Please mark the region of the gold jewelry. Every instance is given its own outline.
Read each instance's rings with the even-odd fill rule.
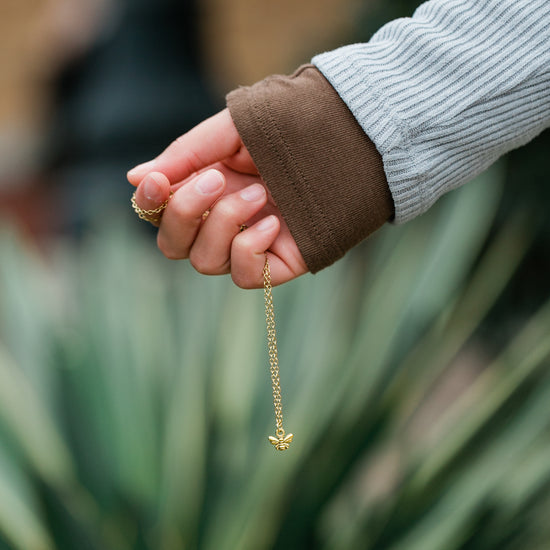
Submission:
[[[206,220],[210,213],[211,209],[207,209],[202,215],[202,219],[203,221]]]
[[[268,351],[275,414],[276,424],[276,437],[269,436],[270,443],[275,446],[276,450],[282,451],[288,449],[293,437],[291,433],[285,436],[285,432],[283,425],[282,403],[276,334],[276,329],[273,302],[271,278],[270,269],[267,255],[266,253],[263,272],[265,311],[266,317]]]
[[[242,232],[249,228],[248,227],[246,224],[242,224],[239,229],[239,232]]]
[[[131,199],[131,203],[134,210],[137,214],[139,218],[152,223],[158,223],[162,217],[163,212],[167,206],[170,199],[173,193],[170,193],[170,195],[161,205],[154,209],[148,210],[143,209],[138,206],[136,200],[136,192],[134,192]]]

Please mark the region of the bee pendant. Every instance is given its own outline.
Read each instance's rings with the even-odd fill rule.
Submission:
[[[275,446],[276,450],[281,451],[288,449],[293,438],[293,434],[288,434],[285,438],[284,434],[278,437],[269,436],[268,438],[271,444]]]

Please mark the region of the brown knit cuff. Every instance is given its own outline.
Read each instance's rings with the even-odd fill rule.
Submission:
[[[272,76],[250,87],[239,88],[227,95],[227,103],[237,129],[284,218],[310,271],[314,273],[333,263],[393,216],[393,203],[384,172],[381,156],[332,86],[313,65],[304,65],[291,76]]]

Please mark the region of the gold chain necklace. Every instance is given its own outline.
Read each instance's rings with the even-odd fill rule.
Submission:
[[[268,350],[274,406],[276,425],[276,437],[269,436],[270,443],[275,446],[276,450],[282,451],[288,449],[293,437],[292,433],[285,436],[285,431],[283,427],[282,399],[281,394],[279,366],[276,333],[276,328],[274,312],[270,269],[268,259],[266,254],[263,272],[265,309],[267,333],[267,338]]]

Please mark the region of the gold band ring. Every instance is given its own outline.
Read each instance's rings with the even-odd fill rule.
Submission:
[[[131,199],[131,203],[134,210],[140,219],[144,220],[151,223],[157,223],[161,220],[163,212],[167,206],[170,199],[173,193],[170,193],[170,195],[161,205],[154,209],[148,210],[143,209],[138,206],[136,200],[136,192],[134,192]]]

